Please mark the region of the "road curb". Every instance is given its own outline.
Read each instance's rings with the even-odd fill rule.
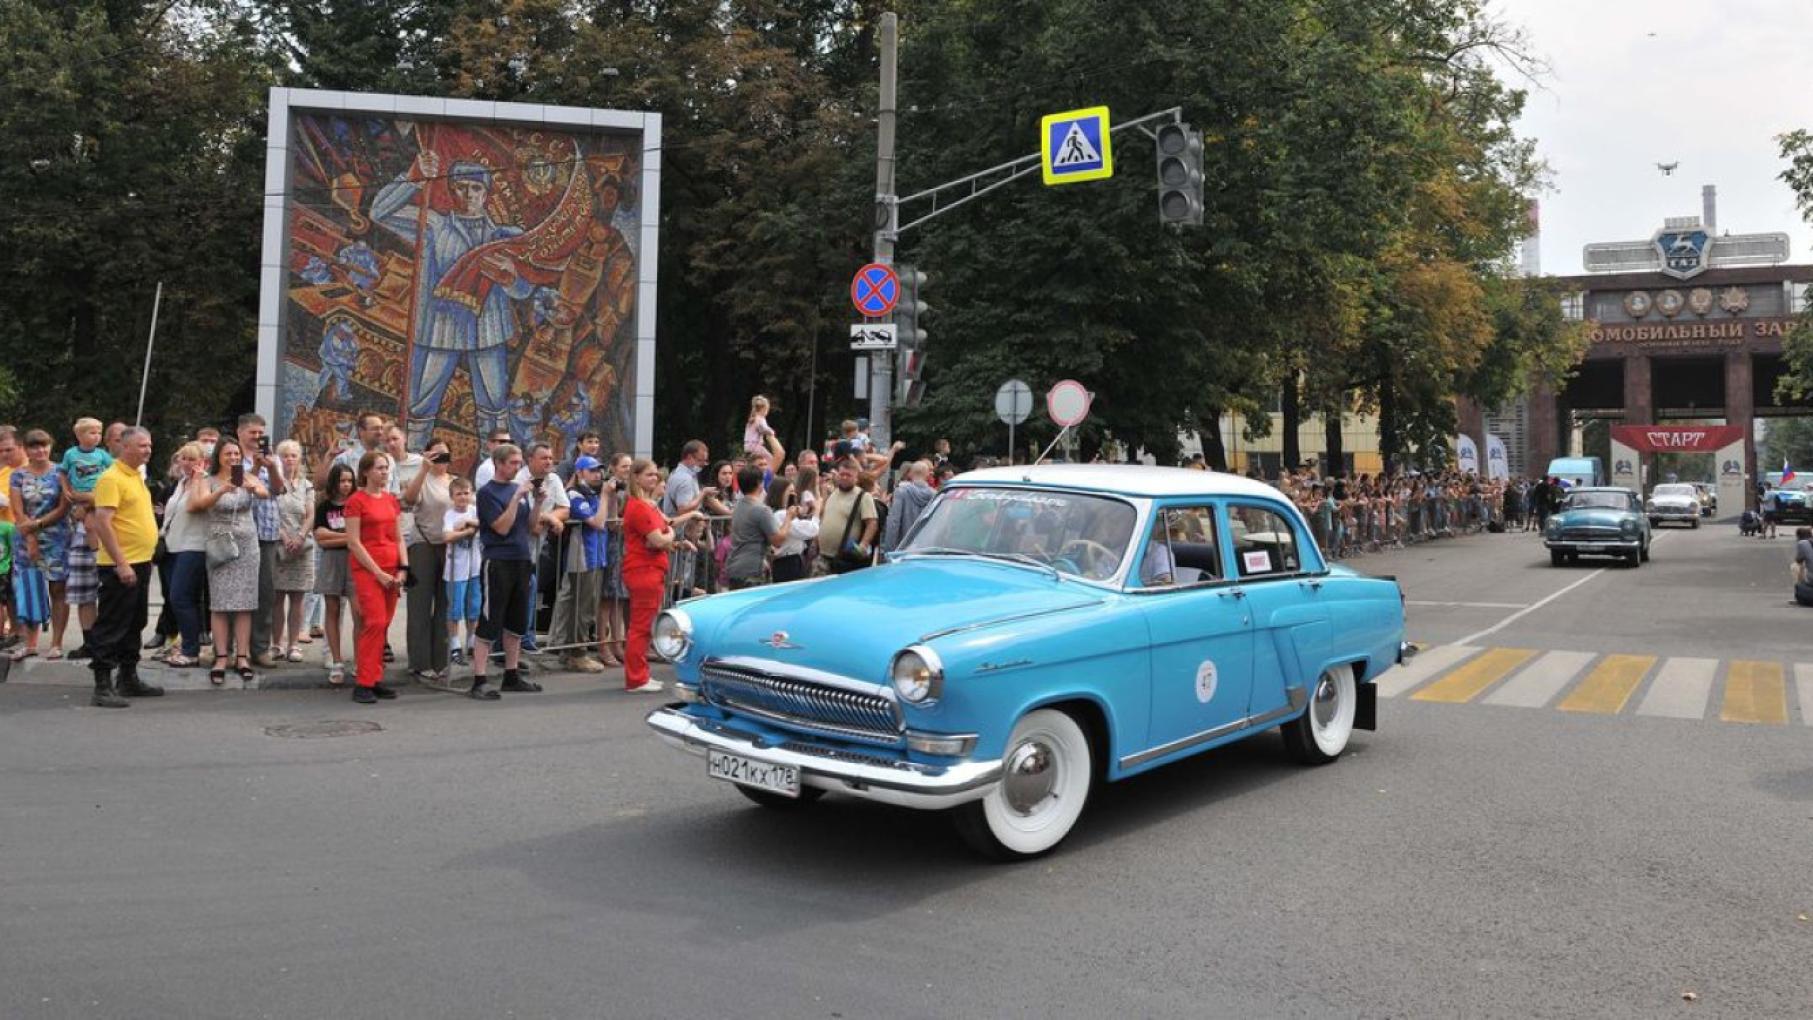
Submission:
[[[210,684],[207,667],[177,668],[148,658],[140,661],[139,674],[146,683],[172,691],[195,691],[216,689],[289,691],[338,689],[327,682],[327,670],[319,663],[288,663],[273,669],[258,669],[253,681],[245,683],[230,669],[222,689]],[[93,675],[86,661],[52,660],[35,658],[10,663],[10,668],[0,675],[0,682],[19,684],[88,688],[93,685]],[[531,657],[524,660],[525,671],[551,675],[602,677],[609,674],[570,673],[557,669],[557,659],[543,663]],[[406,664],[401,659],[386,666],[386,679],[396,683],[417,683],[407,672]],[[469,667],[460,667],[451,676],[452,688],[424,687],[431,690],[448,689],[462,692],[470,677]],[[351,685],[353,670],[348,665],[347,686]],[[500,667],[492,672],[493,677],[502,673]]]

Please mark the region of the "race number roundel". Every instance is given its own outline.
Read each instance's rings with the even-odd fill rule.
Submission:
[[[1196,696],[1200,703],[1207,704],[1212,700],[1218,685],[1218,673],[1215,663],[1211,660],[1206,660],[1200,664],[1195,676],[1195,690]]]
[[[1062,380],[1048,392],[1047,405],[1049,416],[1054,423],[1066,427],[1075,426],[1086,419],[1091,405],[1091,395],[1083,384],[1075,380]]]
[[[895,308],[900,292],[899,280],[893,268],[885,264],[872,263],[862,267],[854,276],[851,287],[852,304],[858,312],[870,318],[876,318],[887,315]]]

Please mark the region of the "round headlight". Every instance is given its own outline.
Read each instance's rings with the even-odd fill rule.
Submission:
[[[929,647],[916,645],[902,651],[895,656],[890,668],[890,680],[897,694],[906,703],[923,706],[935,703],[941,695],[944,677],[942,662]]]
[[[676,608],[667,610],[658,615],[653,625],[651,643],[654,650],[661,658],[670,662],[677,662],[685,657],[691,646],[693,631],[692,621],[685,612]]]

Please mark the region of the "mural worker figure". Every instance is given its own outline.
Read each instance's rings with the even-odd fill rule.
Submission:
[[[412,168],[379,191],[372,206],[373,220],[411,244],[420,243],[416,280],[416,315],[407,426],[409,448],[424,449],[456,367],[466,364],[477,411],[476,430],[483,434],[504,424],[508,394],[507,345],[516,327],[509,300],[528,298],[535,286],[519,274],[516,260],[504,250],[491,250],[474,261],[464,258],[482,245],[522,235],[522,228],[495,223],[485,208],[491,185],[491,172],[478,162],[453,162],[445,183],[456,204],[453,213],[416,209],[415,200],[425,181],[441,176],[442,157],[430,148],[420,153]]]

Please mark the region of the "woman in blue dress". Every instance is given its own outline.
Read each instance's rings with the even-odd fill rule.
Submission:
[[[23,438],[28,462],[13,471],[8,496],[15,524],[13,577],[15,612],[26,637],[23,645],[12,653],[16,660],[38,655],[37,641],[41,627],[48,621],[53,630],[45,658],[62,658],[61,642],[68,620],[68,605],[63,596],[70,527],[66,518],[69,506],[62,493],[62,472],[50,459],[51,437],[42,430],[30,430]]]

